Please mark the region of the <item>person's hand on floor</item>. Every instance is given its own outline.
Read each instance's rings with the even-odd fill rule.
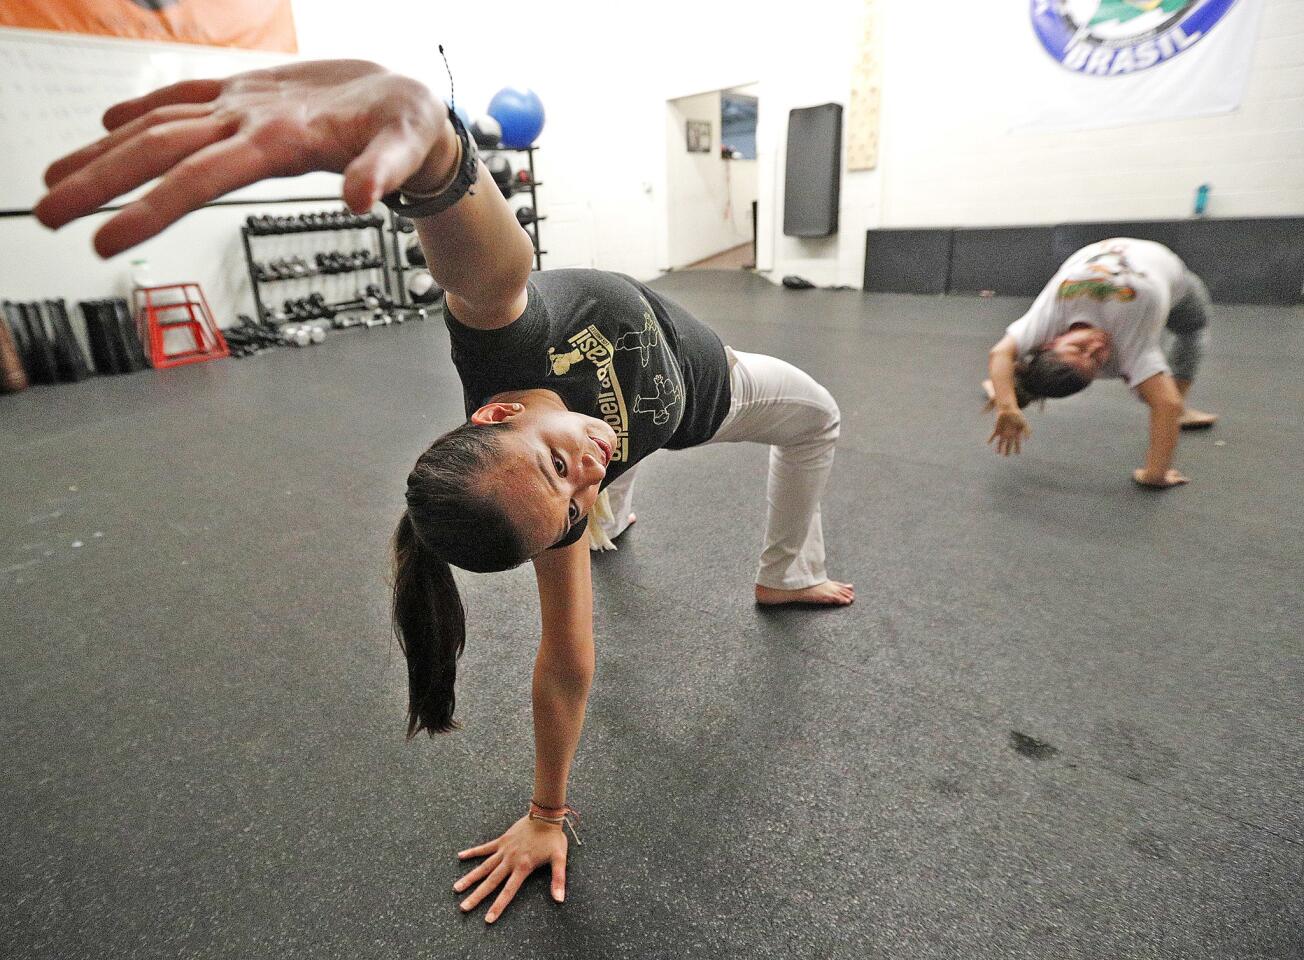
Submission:
[[[510,903],[527,877],[536,869],[546,864],[551,864],[551,893],[556,903],[564,902],[568,841],[562,826],[543,822],[523,816],[497,839],[458,853],[461,860],[486,857],[484,861],[453,884],[454,891],[461,893],[477,883],[475,890],[460,903],[463,912],[471,911],[501,886],[501,891],[485,915],[486,923],[494,923]]]
[[[371,62],[349,60],[305,62],[240,74],[225,79],[184,81],[109,108],[102,120],[109,135],[54,162],[44,174],[49,193],[35,207],[36,217],[49,228],[59,227],[158,177],[152,189],[110,218],[96,233],[95,249],[107,258],[155,235],[187,213],[227,193],[267,178],[291,177],[314,171],[344,173],[344,199],[357,214],[367,212],[383,194],[405,185],[419,193],[439,188],[453,171],[458,144],[447,118],[447,108],[419,82],[391,73]]]
[[[1016,409],[998,412],[993,431],[988,440],[988,445],[996,440],[996,451],[1003,456],[1020,453],[1023,440],[1029,437],[1031,433],[1028,423],[1021,411]]]

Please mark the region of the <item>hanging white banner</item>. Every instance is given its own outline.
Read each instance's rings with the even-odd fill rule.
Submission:
[[[1083,129],[1228,112],[1240,106],[1246,88],[1264,0],[1030,0],[1031,26],[1029,41],[1045,50],[1035,75],[1028,78],[1029,114],[1015,126],[1022,129]]]

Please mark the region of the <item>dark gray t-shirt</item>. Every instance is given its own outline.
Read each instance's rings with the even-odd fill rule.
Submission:
[[[503,391],[542,388],[556,392],[569,409],[608,421],[617,435],[616,447],[602,484],[603,488],[648,455],[661,448],[679,449],[703,443],[712,438],[728,411],[730,400],[729,372],[723,346],[716,334],[677,304],[625,275],[589,269],[565,269],[533,273],[528,282],[528,303],[523,315],[507,327],[486,331],[467,328],[446,310],[454,363],[462,382],[467,416]],[[586,526],[580,522],[559,545],[574,542]]]

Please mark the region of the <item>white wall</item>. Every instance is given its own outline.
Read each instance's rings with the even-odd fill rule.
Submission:
[[[752,203],[758,199],[758,164],[756,160],[736,159],[726,162],[725,175],[730,201],[726,220],[731,228],[728,247],[750,242],[753,238],[751,214]]]
[[[593,0],[575,0],[551,6],[542,15],[537,4],[509,1],[493,9],[494,24],[521,23],[521,29],[487,28],[485,14],[467,5],[428,4],[417,0],[376,0],[368,6],[375,16],[360,21],[353,0],[305,0],[294,5],[305,56],[365,56],[417,77],[442,94],[448,82],[435,45],[444,43],[454,74],[458,99],[475,115],[484,109],[495,90],[512,82],[534,88],[544,101],[548,120],[539,141],[540,211],[550,218],[541,224],[546,267],[596,266],[650,279],[669,265],[666,201],[666,102],[679,97],[732,87],[754,80],[775,25],[738,0],[708,4],[669,0],[631,19],[631,9]]]
[[[666,171],[665,206],[667,222],[667,252],[665,265],[671,269],[679,268],[749,241],[751,237],[751,203],[756,197],[756,161],[721,159],[721,95],[719,90],[699,95],[675,99],[668,104],[666,114]],[[707,122],[711,127],[711,149],[705,153],[689,153],[686,142],[686,124],[689,120]]]
[[[576,0],[541,11],[537,4],[506,0],[489,17],[473,5],[437,5],[419,0],[373,0],[362,9],[354,0],[296,0],[294,7],[302,57],[366,57],[419,78],[442,96],[449,86],[437,45],[445,44],[456,82],[457,99],[475,115],[483,111],[493,93],[509,83],[533,87],[546,103],[547,123],[539,142],[540,214],[546,266],[599,266],[650,279],[665,265],[665,112],[668,99],[703,90],[729,88],[755,79],[757,59],[764,56],[766,29],[751,6],[734,2],[708,5],[672,0],[662,4],[631,34],[626,10],[592,0]],[[198,212],[138,250],[102,264],[87,242],[97,216],[50,235],[29,219],[0,220],[1,296],[13,299],[102,297],[115,294],[133,256],[148,256],[160,280],[183,279],[201,281],[222,324],[253,310],[239,244],[238,223],[257,207]],[[268,207],[266,212],[293,213],[302,207]],[[143,57],[158,45],[131,44]]]
[[[938,29],[935,7],[903,0],[888,0],[884,8],[884,101],[882,122],[883,226],[1035,224],[1077,220],[1181,218],[1190,215],[1195,188],[1206,181],[1213,186],[1209,215],[1217,217],[1293,215],[1304,213],[1304,4],[1296,0],[1266,0],[1245,101],[1237,112],[1193,119],[1066,133],[1010,132],[1023,114],[1030,60],[1047,58],[1030,31],[1027,3],[950,4],[944,29]]]
[[[806,239],[783,236],[782,221],[788,112],[792,109],[829,102],[848,104],[852,65],[857,57],[863,4],[857,0],[813,0],[803,6],[803,16],[783,21],[783,55],[768,61],[760,84],[761,108],[758,132],[759,188],[758,269],[776,283],[784,274],[797,274],[821,286],[844,285],[861,286],[866,229],[879,223],[881,178],[879,170],[850,173],[845,170],[845,133],[838,233],[830,238]]]
[[[0,30],[6,72],[0,82],[0,113],[4,118],[4,207],[25,210],[42,194],[41,172],[58,155],[103,133],[98,118],[110,103],[182,78],[261,68],[289,59],[284,55],[15,30]],[[92,215],[51,234],[30,217],[0,218],[0,297],[17,300],[65,298],[73,308],[76,300],[125,295],[129,290],[130,260],[148,258],[156,282],[193,281],[200,283],[224,326],[234,321],[236,312],[253,312],[238,230],[250,208],[222,207],[203,210],[131,252],[105,262],[91,251],[91,237],[109,215]],[[253,189],[262,196],[327,195],[338,191],[338,177],[320,175],[290,183],[268,183]],[[321,204],[275,206],[278,214],[323,208]]]
[[[1304,2],[1267,0],[1245,108],[1233,115],[1078,134],[1009,134],[1010,54],[1015,45],[1029,44],[1026,2],[945,5],[945,26],[937,24],[938,7],[909,0],[878,0],[883,13],[883,106],[880,169],[843,176],[839,235],[822,241],[781,236],[783,157],[788,109],[824,102],[847,103],[863,0],[807,0],[797,17],[736,0],[711,3],[668,0],[630,25],[630,10],[594,0],[573,0],[547,8],[505,0],[493,12],[420,0],[372,0],[362,12],[354,0],[295,0],[295,14],[303,57],[363,56],[415,76],[443,95],[448,81],[436,48],[442,41],[453,67],[458,100],[477,114],[497,89],[512,82],[535,88],[549,113],[538,153],[545,267],[593,265],[648,279],[670,264],[667,204],[666,101],[753,82],[761,102],[758,132],[759,268],[772,279],[796,272],[820,284],[860,284],[867,226],[1046,222],[1064,219],[1184,216],[1196,182],[1214,183],[1212,215],[1304,214]],[[0,220],[1,295],[19,299],[112,295],[131,255],[101,265],[88,248],[89,222],[46,235],[30,221]],[[241,265],[237,225],[249,209],[197,213],[144,248],[161,279],[195,279],[204,284],[223,323],[253,309]]]

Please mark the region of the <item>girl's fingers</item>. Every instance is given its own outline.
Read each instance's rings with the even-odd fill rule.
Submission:
[[[483,856],[494,851],[496,849],[498,841],[494,840],[466,850],[461,851],[456,855],[461,859],[468,859]]]
[[[233,137],[202,149],[171,169],[153,189],[112,218],[95,235],[94,246],[101,257],[110,257],[157,234],[189,212],[225,194],[268,177],[283,174],[271,168],[265,154],[244,137]]]
[[[90,213],[119,196],[164,174],[186,158],[223,139],[226,133],[219,124],[210,119],[177,121],[148,128],[132,139],[124,142],[60,181],[36,206],[34,213],[45,226],[56,229],[76,218]]]
[[[212,79],[182,81],[156,90],[137,98],[118,103],[107,110],[102,119],[104,128],[111,131],[159,107],[175,104],[186,104],[205,103],[216,99],[222,89],[223,81]]]
[[[159,108],[126,124],[101,139],[55,161],[45,171],[44,180],[47,187],[53,188],[67,177],[151,127],[167,123],[206,116],[213,111],[209,104],[186,104]]]
[[[495,853],[489,858],[455,882],[453,888],[455,892],[461,892],[472,884],[477,882],[487,875],[498,866],[502,859],[502,854]]]
[[[524,869],[518,869],[511,874],[501,892],[485,915],[486,923],[492,923],[498,918],[514,897],[522,884],[529,875],[531,871]]]
[[[559,903],[564,902],[565,896],[566,868],[566,857],[564,852],[554,855],[551,863],[552,877],[551,890],[554,900]]]
[[[396,189],[421,166],[432,146],[430,141],[405,128],[389,128],[379,133],[358,156],[351,161],[344,170],[344,200],[354,212],[361,214],[370,210],[382,195]]]
[[[504,862],[500,862],[493,872],[459,905],[461,909],[468,912],[474,908],[500,885],[510,872],[508,865]]]

